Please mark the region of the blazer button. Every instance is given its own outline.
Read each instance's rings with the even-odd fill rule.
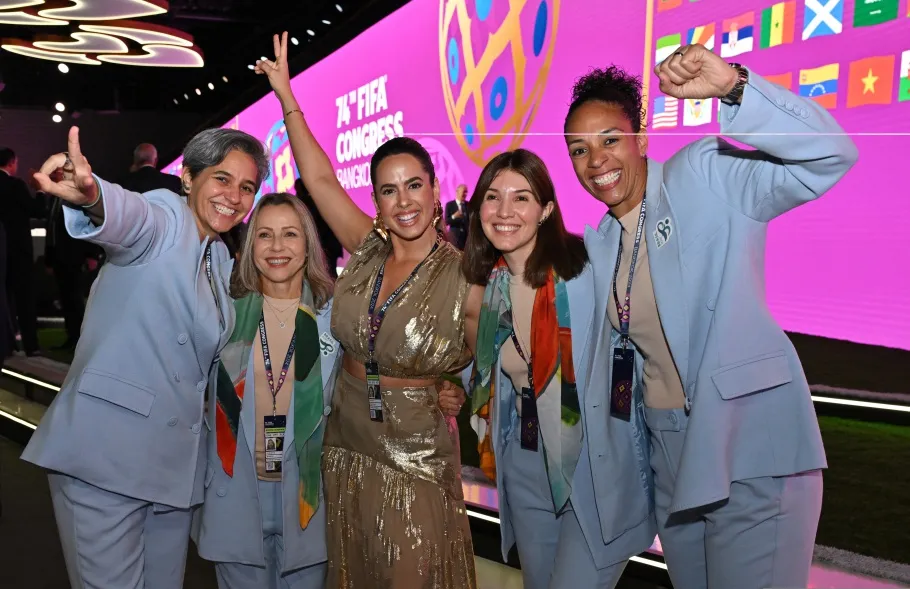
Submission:
[[[172,427],[176,425],[178,422],[178,421],[177,417],[172,417],[167,421],[168,425]]]
[[[709,310],[714,310],[716,306],[716,302],[714,298],[710,298],[707,302],[707,306]]]
[[[200,431],[200,426],[197,422],[197,424],[194,424],[191,429],[194,434],[198,434]]]
[[[199,381],[197,384],[196,388],[198,392],[204,392],[206,388],[206,382],[204,381]]]
[[[188,341],[188,337],[186,333],[181,333],[177,336],[177,340],[180,345],[184,345]]]
[[[224,497],[226,494],[226,489],[222,487],[217,489],[216,493],[218,497]]]
[[[324,416],[329,416],[331,413],[331,406],[328,406],[328,405],[324,407],[324,412],[323,410]]]

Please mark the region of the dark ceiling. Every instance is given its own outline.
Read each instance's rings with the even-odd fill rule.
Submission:
[[[0,107],[46,109],[51,113],[56,102],[63,102],[68,112],[83,110],[105,111],[174,110],[197,113],[208,119],[226,118],[268,91],[267,82],[247,68],[262,56],[273,57],[272,34],[286,29],[300,44],[290,46],[290,66],[294,75],[336,50],[365,29],[407,2],[403,0],[171,0],[168,13],[140,20],[174,28],[190,34],[203,53],[205,66],[201,68],[156,68],[105,64],[98,66],[69,64],[69,74],[60,73],[55,62],[26,57],[0,50],[0,78],[4,86],[0,93]],[[39,27],[0,25],[0,38],[14,37],[31,39]]]

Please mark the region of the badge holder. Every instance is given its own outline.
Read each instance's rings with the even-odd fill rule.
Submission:
[[[370,416],[371,421],[378,422],[383,422],[382,397],[379,378],[379,370],[378,363],[371,360],[365,364]]]
[[[628,347],[625,338],[623,338],[623,345],[613,349],[610,406],[611,416],[627,421],[631,420],[632,393],[634,368],[634,350]]]
[[[264,419],[265,451],[265,469],[266,473],[282,473],[282,466],[284,450],[284,442],[286,431],[286,416],[282,415],[266,415]]]

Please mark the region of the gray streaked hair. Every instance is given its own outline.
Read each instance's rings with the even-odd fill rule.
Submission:
[[[262,142],[251,135],[240,130],[216,128],[211,128],[200,132],[189,141],[183,151],[183,167],[190,172],[190,177],[194,178],[205,169],[217,165],[223,161],[231,151],[237,150],[247,154],[254,160],[258,171],[257,188],[269,175],[269,157]]]
[[[291,206],[297,214],[302,226],[306,247],[306,260],[302,274],[305,293],[308,288],[312,297],[313,310],[323,309],[334,294],[334,282],[329,272],[325,255],[312,214],[298,197],[287,193],[271,193],[262,196],[253,209],[248,225],[246,235],[240,250],[240,260],[233,281],[231,294],[235,298],[241,298],[250,293],[262,294],[259,270],[256,268],[253,251],[254,241],[258,238],[257,225],[262,209],[272,206]]]

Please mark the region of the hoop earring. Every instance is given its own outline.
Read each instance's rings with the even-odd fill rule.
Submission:
[[[373,220],[373,229],[377,234],[383,241],[388,241],[388,234],[384,225],[378,212],[377,213]]]

